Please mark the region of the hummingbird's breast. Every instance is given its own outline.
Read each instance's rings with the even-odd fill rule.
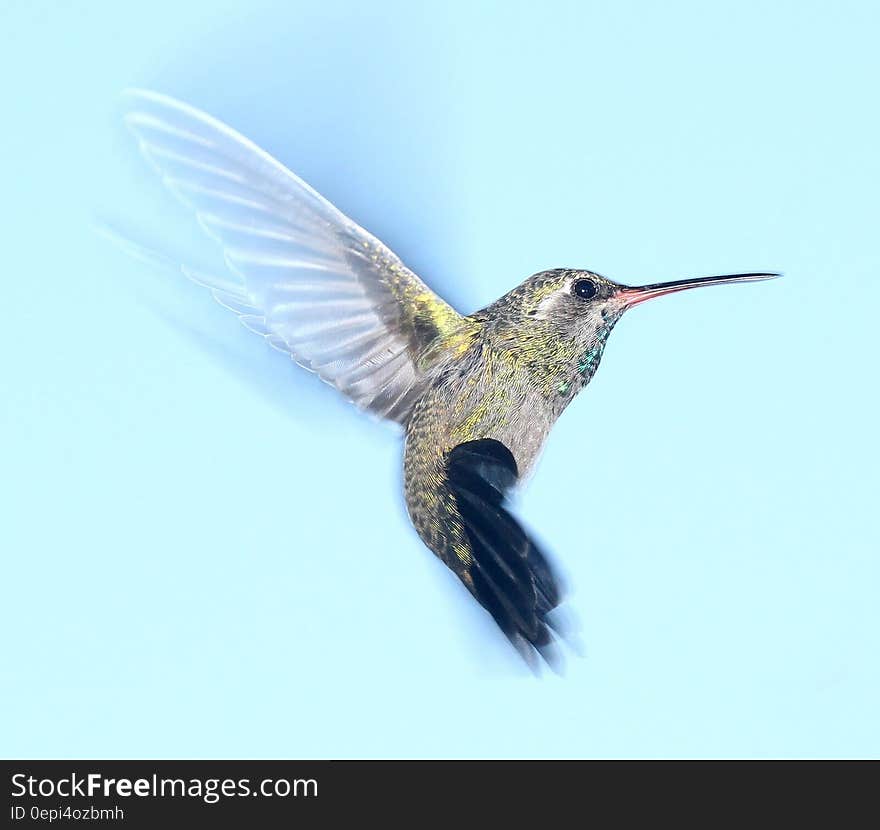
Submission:
[[[446,475],[447,454],[455,447],[466,442],[489,438],[499,441],[510,450],[516,462],[520,479],[529,474],[558,413],[540,390],[533,377],[509,351],[495,348],[482,340],[458,361],[444,369],[415,406],[407,427],[404,466],[405,495],[408,512],[421,538],[443,561],[462,576],[461,568],[469,563],[470,551]]]

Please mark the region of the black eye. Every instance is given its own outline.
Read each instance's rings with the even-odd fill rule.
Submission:
[[[592,280],[586,279],[580,279],[575,282],[573,286],[573,291],[580,299],[588,300],[592,298],[596,295],[598,290],[596,285]]]

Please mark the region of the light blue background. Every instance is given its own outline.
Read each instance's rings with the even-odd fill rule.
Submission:
[[[331,3],[179,2],[62,4],[6,1],[0,10],[2,109],[2,554],[0,750],[4,756],[218,757],[877,756],[880,750],[878,447],[878,12],[874,3]],[[634,311],[615,329],[598,375],[558,424],[520,510],[565,566],[587,649],[561,676],[530,677],[483,612],[415,537],[402,508],[399,439],[249,334],[194,286],[127,255],[91,229],[96,217],[177,258],[213,268],[219,257],[143,163],[119,121],[119,92],[130,84],[159,89],[215,114],[265,147],[383,240],[462,311],[484,305],[536,270],[563,265],[588,267],[632,283],[745,270],[782,269],[783,281],[677,295]]]

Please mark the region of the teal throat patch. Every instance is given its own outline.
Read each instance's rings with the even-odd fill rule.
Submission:
[[[578,365],[578,372],[585,381],[589,381],[595,372],[601,359],[606,343],[614,324],[616,320],[609,321],[597,331],[595,344],[586,352],[582,356]]]

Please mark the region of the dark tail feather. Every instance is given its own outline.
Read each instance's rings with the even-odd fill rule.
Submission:
[[[560,582],[549,561],[506,507],[506,493],[518,480],[517,466],[510,449],[494,439],[481,439],[457,446],[448,455],[447,474],[473,554],[473,562],[470,572],[474,594],[518,650],[531,663],[536,648],[549,662],[554,660],[552,653],[553,640],[547,615],[560,604],[561,597]]]

